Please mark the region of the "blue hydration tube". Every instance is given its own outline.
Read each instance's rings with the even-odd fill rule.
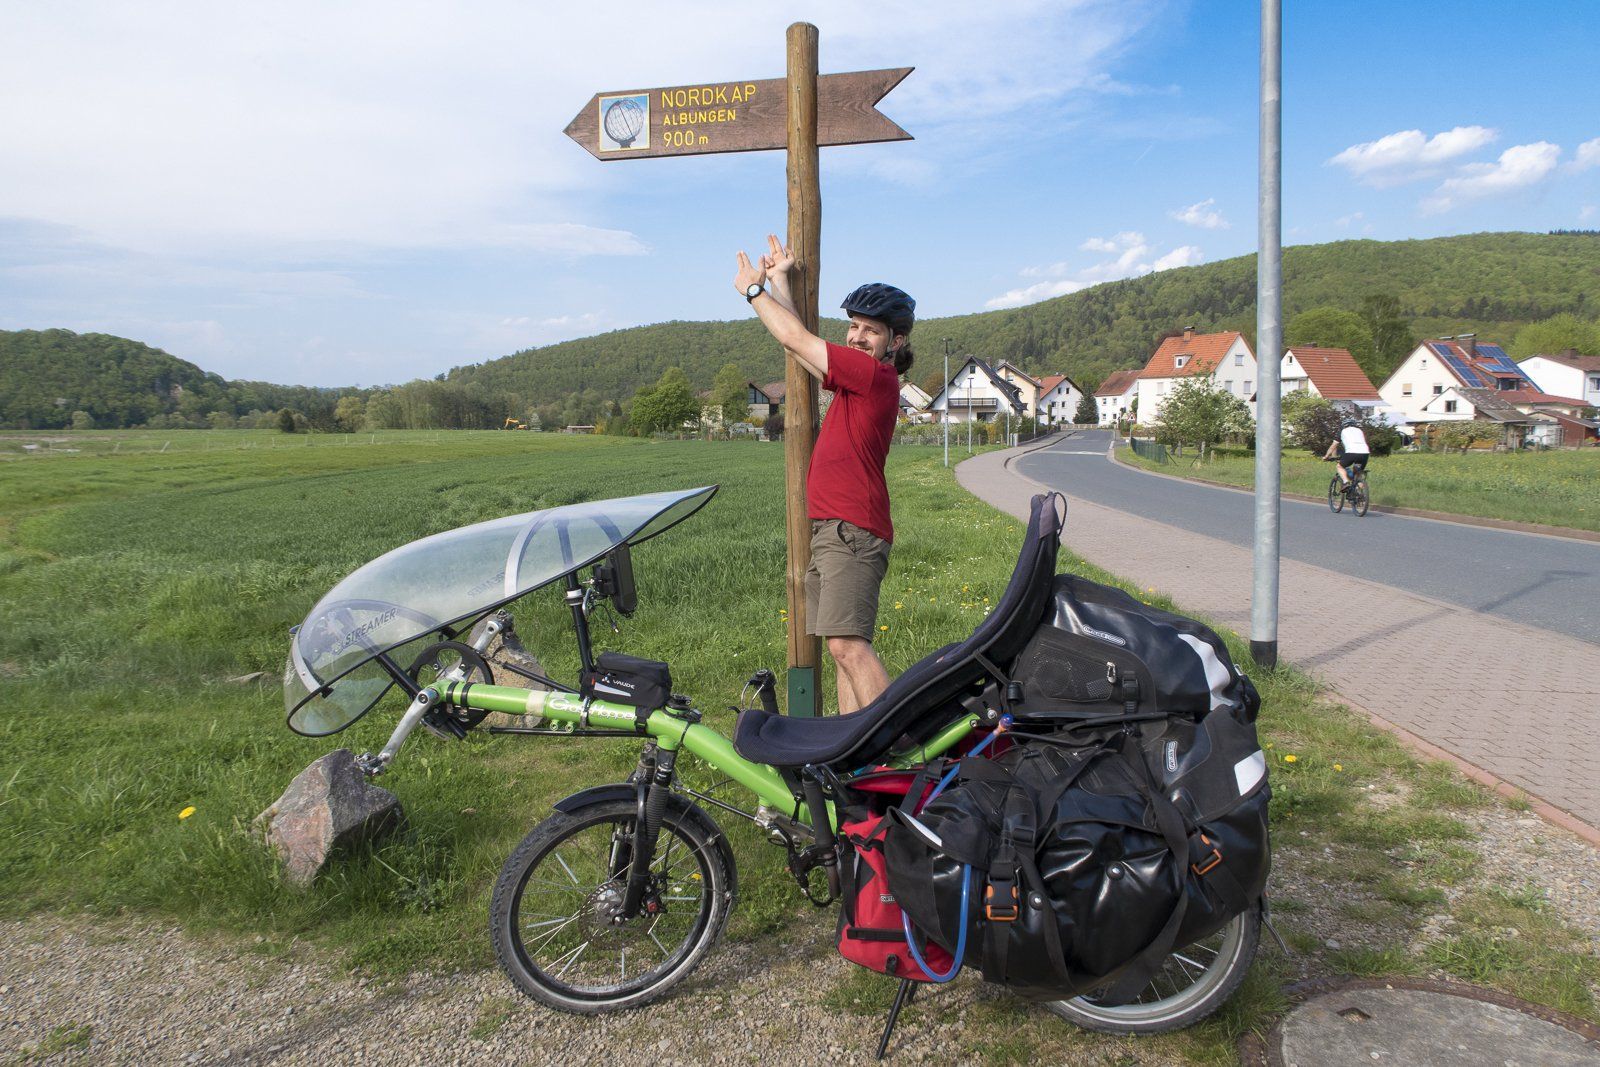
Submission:
[[[915,963],[936,983],[944,983],[953,979],[962,968],[969,924],[964,921],[960,926],[952,964],[949,970],[942,974],[937,973],[926,963],[917,947],[915,937],[909,917],[902,910],[902,924],[909,951]],[[962,917],[966,915],[970,898],[972,875],[971,865],[963,865],[961,902],[960,907]],[[938,796],[955,778],[959,770],[958,766],[953,768],[942,778],[929,795],[929,801]],[[972,749],[968,756],[978,756],[1001,732],[998,728]],[[1010,724],[1010,716],[1004,716],[1001,721],[1001,729]]]

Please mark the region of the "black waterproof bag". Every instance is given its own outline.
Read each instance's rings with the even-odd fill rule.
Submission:
[[[915,816],[898,811],[884,841],[890,890],[918,929],[936,943],[950,949],[967,925],[968,962],[980,965],[986,978],[1031,998],[1060,999],[1093,990],[1103,1003],[1125,1002],[1135,997],[1171,952],[1219,929],[1261,898],[1269,866],[1265,765],[1250,718],[1241,707],[1219,711],[1199,720],[1174,717],[1082,745],[1025,741],[995,759],[963,759],[956,782]],[[970,879],[963,909],[962,881]]]
[[[657,710],[665,706],[671,696],[672,686],[669,664],[610,651],[602,651],[596,658],[594,669],[580,671],[579,694],[585,700],[597,700],[630,705],[643,712]]]
[[[1122,712],[1133,703],[1140,712],[1194,716],[1225,708],[1244,708],[1251,721],[1260,702],[1252,684],[1234,665],[1225,643],[1213,630],[1189,618],[1155,608],[1121,590],[1070,574],[1055,576],[1052,597],[1043,622],[1022,651],[1010,673],[1021,692],[1008,709],[1017,719],[1032,722],[1063,722]]]

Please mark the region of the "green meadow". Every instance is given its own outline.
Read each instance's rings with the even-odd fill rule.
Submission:
[[[1369,470],[1373,505],[1414,508],[1456,514],[1600,531],[1600,447],[1572,451],[1439,453],[1398,453],[1372,460]],[[1254,486],[1254,455],[1239,448],[1209,454],[1204,463],[1193,456],[1177,456],[1167,463],[1156,463],[1129,450],[1119,451],[1118,459],[1147,469],[1247,488]],[[1285,449],[1280,473],[1284,492],[1325,498],[1333,466],[1301,451]]]
[[[305,764],[335,747],[378,749],[399,707],[389,702],[337,738],[303,739],[286,730],[278,687],[290,630],[329,586],[365,561],[414,538],[505,514],[590,499],[717,483],[722,489],[700,514],[634,554],[642,607],[617,635],[597,615],[597,644],[671,662],[676,683],[719,728],[732,730],[731,706],[752,670],[784,665],[783,463],[778,445],[462,432],[338,436],[199,432],[56,435],[47,454],[26,453],[0,438],[0,916],[52,911],[141,914],[258,937],[263,952],[306,939],[371,972],[492,965],[486,919],[489,892],[503,859],[562,795],[626,775],[638,751],[630,741],[493,737],[480,730],[459,744],[416,733],[381,783],[400,797],[409,816],[402,834],[336,862],[309,892],[288,889],[248,826]],[[1323,703],[1306,677],[1288,669],[1258,674],[1273,770],[1275,831],[1295,880],[1276,900],[1280,928],[1304,956],[1292,964],[1265,943],[1252,980],[1219,1017],[1161,1042],[1173,1061],[1226,1063],[1241,1031],[1268,1027],[1283,1004],[1281,985],[1297,968],[1365,973],[1458,973],[1594,1019],[1595,962],[1529,893],[1451,903],[1440,886],[1472,882],[1470,835],[1458,814],[1500,802],[1441,767],[1424,765],[1344,711]],[[933,448],[891,452],[897,538],[882,603],[879,649],[892,674],[971,629],[1006,584],[1022,527],[961,491]],[[735,846],[741,879],[730,938],[795,940],[835,921],[802,901],[773,849],[751,828],[718,813]],[[993,1038],[1017,1060],[1038,1060],[1058,1045],[1065,1025],[1004,999],[987,1003],[963,1044]],[[552,588],[513,606],[523,640],[558,678],[576,674],[569,616]],[[1383,918],[1384,938],[1334,959],[1296,917],[1328,910],[1329,894]],[[1397,940],[1442,910],[1458,916],[1457,937],[1430,959],[1417,959]],[[853,981],[840,998],[877,1012],[876,993]],[[1506,944],[1491,937],[1506,925],[1535,932]],[[1062,566],[1112,580],[1063,552]],[[263,684],[228,681],[259,670]]]

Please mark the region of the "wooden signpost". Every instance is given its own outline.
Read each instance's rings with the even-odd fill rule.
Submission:
[[[803,324],[815,334],[819,326],[818,289],[821,204],[818,147],[912,139],[910,135],[874,106],[914,69],[909,67],[818,76],[818,30],[811,24],[795,23],[787,31],[787,78],[701,84],[596,93],[564,131],[601,161],[788,149],[788,245],[797,262],[790,275],[792,295]],[[804,577],[810,563],[810,523],[806,511],[805,480],[817,431],[817,383],[791,355],[786,362],[785,462],[787,486],[788,714],[815,715],[820,705],[817,671],[821,656],[820,640],[807,635]]]

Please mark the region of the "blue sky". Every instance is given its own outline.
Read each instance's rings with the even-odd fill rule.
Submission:
[[[573,337],[667,319],[737,318],[749,313],[731,286],[734,253],[785,227],[784,157],[779,152],[599,163],[560,132],[595,91],[782,76],[784,27],[798,17],[820,26],[822,72],[911,65],[917,68],[881,105],[916,141],[823,150],[823,309],[862,280],[886,279],[912,292],[924,317],[1015,306],[1104,280],[1249,253],[1256,239],[1257,5],[1169,0],[923,3],[749,5],[612,3],[602,10],[502,0],[446,5],[288,1],[270,5],[68,3],[7,6],[8,59],[0,74],[0,327],[104,331],[140,339],[230,377],[326,385],[395,382]],[[1600,4],[1285,2],[1284,173],[1286,243],[1413,238],[1493,230],[1600,229],[1600,81],[1592,65]]]

